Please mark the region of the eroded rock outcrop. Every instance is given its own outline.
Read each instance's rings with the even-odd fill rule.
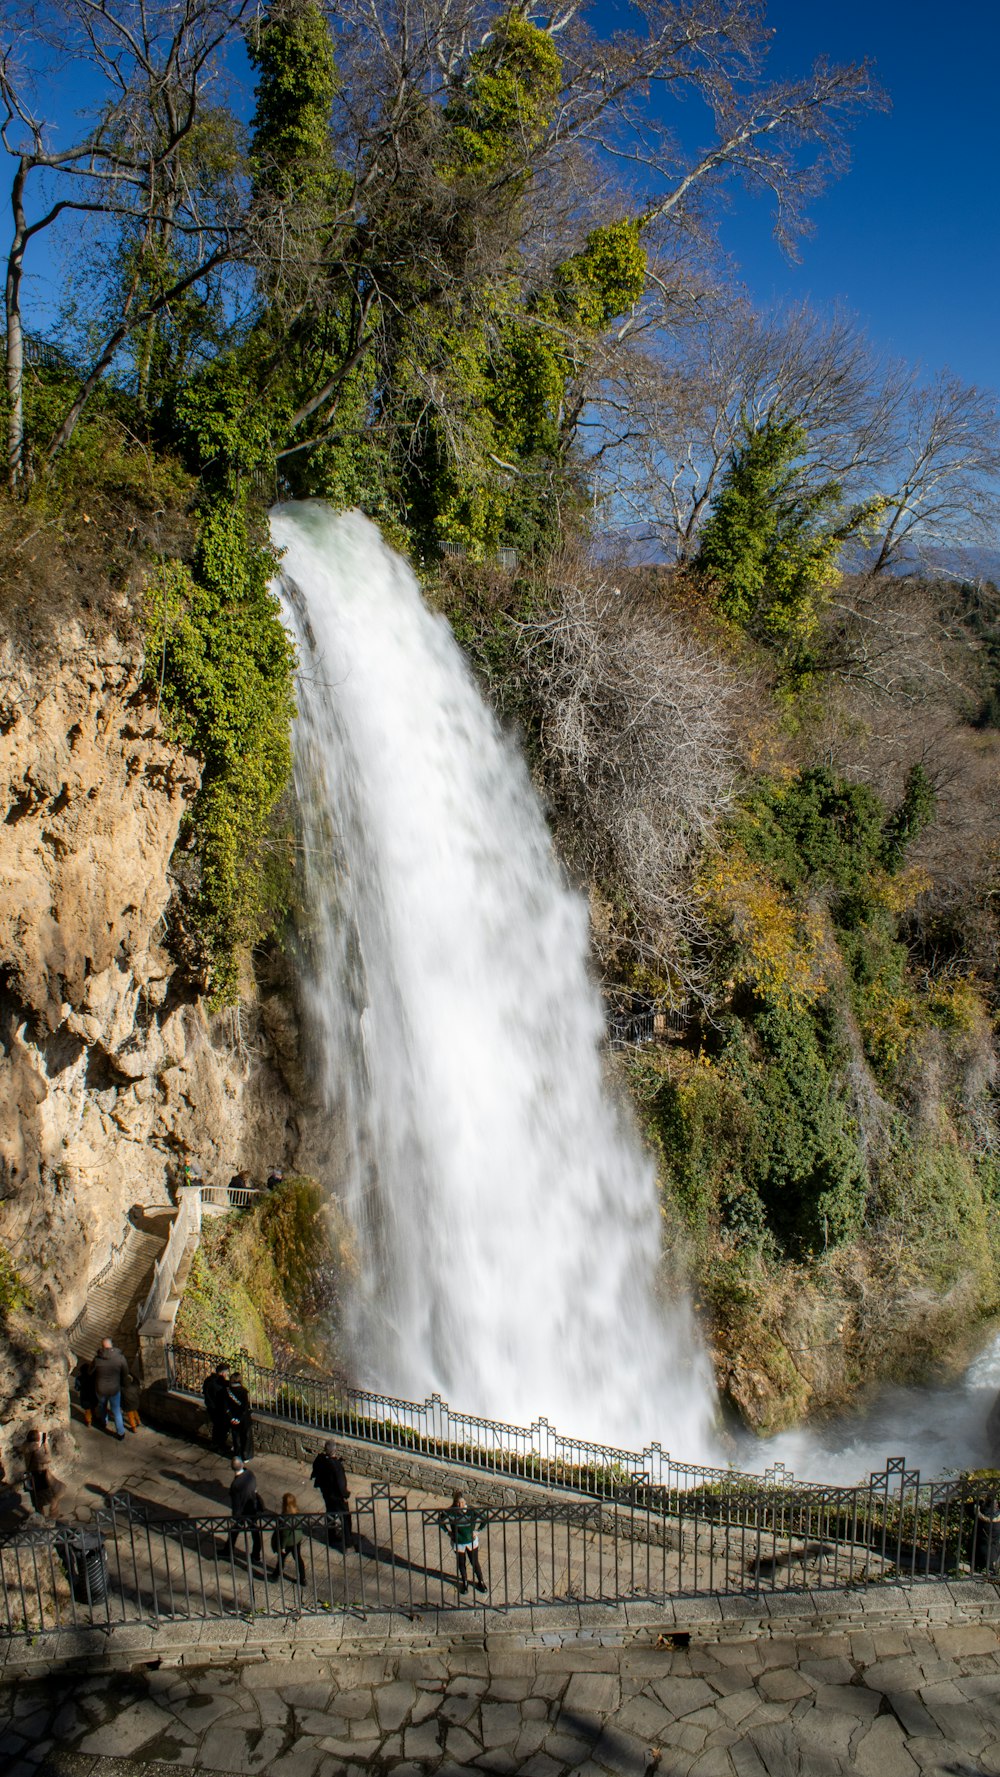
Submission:
[[[0,652],[0,781],[6,792],[0,835],[0,1241],[36,1300],[30,1321],[13,1314],[0,1347],[0,1407],[8,1447],[26,1423],[66,1423],[66,1335],[132,1206],[166,1204],[187,1154],[196,1159],[207,1181],[227,1180],[237,1163],[262,1173],[271,1164],[304,1165],[312,1159],[280,1064],[297,1061],[295,1014],[272,1007],[268,1023],[282,1031],[280,1055],[258,1013],[210,1016],[162,943],[171,889],[169,866],[182,818],[198,787],[198,763],[164,736],[153,701],[142,687],[140,648],[107,634],[98,641],[71,625],[60,637],[59,656],[40,661],[8,641]]]

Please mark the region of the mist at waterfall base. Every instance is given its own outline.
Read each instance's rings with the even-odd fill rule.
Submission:
[[[427,608],[413,574],[363,517],[307,501],[274,509],[271,533],[283,553],[279,589],[299,654],[293,772],[303,831],[307,913],[306,1001],[326,1102],[346,1134],[346,1205],[358,1238],[358,1274],[348,1307],[351,1356],[359,1381],[412,1400],[436,1391],[455,1409],[526,1425],[542,1415],[563,1433],[638,1449],[653,1440],[695,1462],[712,1456],[715,1403],[710,1369],[687,1302],[656,1299],[660,1220],[653,1168],[606,1091],[602,1076],[603,1009],[588,970],[588,910],[563,881],[524,761],[484,703],[447,623]]]
[[[884,1469],[888,1457],[903,1457],[926,1478],[997,1465],[998,1452],[988,1433],[987,1420],[1000,1390],[1000,1330],[994,1325],[979,1352],[960,1375],[921,1386],[882,1385],[871,1388],[855,1408],[823,1423],[810,1423],[766,1440],[741,1440],[732,1455],[736,1465],[758,1471],[779,1461],[798,1479],[852,1484]]]

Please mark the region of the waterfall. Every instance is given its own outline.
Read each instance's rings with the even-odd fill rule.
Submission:
[[[483,702],[447,623],[427,609],[413,575],[366,519],[312,502],[275,508],[271,530],[283,555],[278,587],[300,657],[293,765],[303,833],[306,893],[305,991],[321,1092],[346,1146],[345,1201],[358,1239],[358,1274],[348,1312],[352,1364],[364,1384],[413,1399],[437,1390],[453,1407],[526,1425],[541,1415],[565,1433],[636,1447],[652,1440],[690,1461],[709,1454],[714,1403],[709,1369],[687,1302],[657,1300],[660,1217],[653,1168],[603,1084],[603,1011],[588,972],[588,911],[562,877],[524,761]]]

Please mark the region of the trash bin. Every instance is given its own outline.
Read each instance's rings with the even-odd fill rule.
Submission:
[[[100,1531],[82,1528],[69,1532],[65,1539],[67,1569],[75,1600],[90,1605],[106,1602],[108,1594],[108,1569],[103,1537]]]

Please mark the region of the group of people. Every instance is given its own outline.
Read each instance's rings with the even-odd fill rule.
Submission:
[[[232,1477],[229,1490],[234,1542],[241,1533],[249,1541],[248,1564],[263,1563],[262,1521],[269,1509],[260,1495],[255,1474],[248,1465],[253,1436],[240,1434],[244,1418],[249,1426],[252,1412],[247,1391],[227,1363],[221,1360],[205,1379],[203,1393],[212,1429],[212,1448],[225,1455],[227,1437],[233,1438]],[[346,1550],[361,1547],[353,1526],[346,1471],[331,1439],[313,1459],[309,1478],[322,1498],[330,1542]],[[487,1522],[482,1514],[469,1506],[461,1490],[454,1493],[450,1507],[438,1515],[456,1556],[459,1593],[469,1592],[469,1567],[476,1591],[488,1591],[480,1563],[479,1534]],[[271,1549],[276,1561],[271,1578],[282,1576],[289,1556],[293,1559],[302,1586],[306,1578],[302,1547],[306,1531],[294,1521],[302,1513],[296,1495],[288,1491],[282,1496],[280,1519],[271,1536]],[[236,1435],[240,1435],[243,1447],[237,1447]]]
[[[312,1463],[311,1478],[322,1497],[330,1541],[345,1549],[356,1547],[349,1504],[350,1494],[343,1464],[337,1456],[334,1444],[329,1440]],[[256,1476],[241,1456],[235,1454],[231,1460],[230,1506],[235,1538],[242,1530],[250,1539],[248,1562],[262,1562],[263,1550],[260,1522],[268,1509],[258,1490]],[[291,1555],[296,1563],[300,1585],[307,1581],[301,1545],[305,1535],[304,1528],[294,1522],[302,1511],[294,1494],[286,1492],[282,1497],[280,1512],[281,1522],[276,1525],[271,1538],[271,1550],[275,1557],[275,1566],[269,1577],[276,1580],[284,1573],[286,1562]]]
[[[247,1462],[253,1455],[253,1431],[251,1402],[240,1373],[232,1371],[227,1363],[221,1361],[203,1382],[203,1396],[211,1427],[212,1448],[219,1455],[231,1454]]]
[[[100,1430],[109,1430],[108,1419],[110,1415],[114,1428],[114,1435],[121,1441],[126,1437],[126,1427],[134,1433],[140,1426],[140,1382],[130,1371],[126,1358],[110,1337],[104,1337],[93,1359],[80,1358],[74,1373],[84,1423],[88,1426],[95,1424]]]
[[[227,1190],[230,1203],[235,1208],[246,1207],[246,1194],[256,1192],[250,1173],[245,1169],[240,1169],[230,1178]],[[283,1182],[284,1175],[280,1169],[273,1167],[267,1175],[266,1190],[271,1191],[277,1189]]]

